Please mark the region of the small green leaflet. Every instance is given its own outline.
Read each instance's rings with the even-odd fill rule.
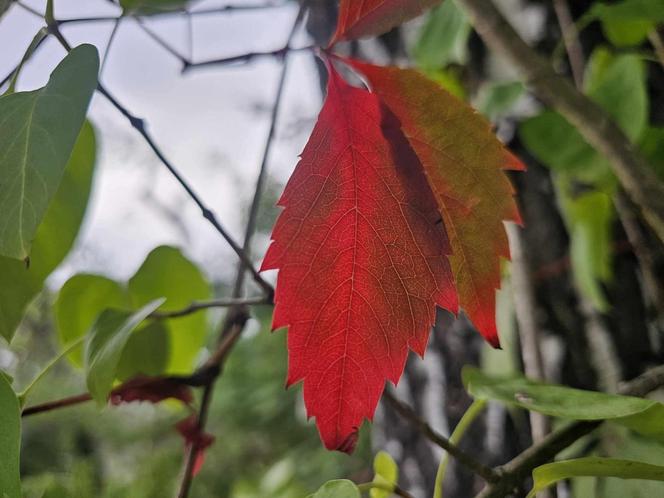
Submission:
[[[371,488],[369,493],[371,498],[387,498],[391,495],[398,480],[399,471],[396,463],[388,453],[384,451],[380,451],[375,456],[373,464],[375,474],[373,482],[386,487],[391,490],[375,488]]]
[[[131,309],[130,303],[125,291],[120,284],[104,276],[88,274],[79,274],[70,278],[62,287],[55,302],[54,307],[58,336],[62,345],[67,344],[85,335],[99,314],[106,309]],[[72,352],[68,357],[73,364],[79,367],[83,365],[83,353],[80,349]]]
[[[465,14],[457,5],[455,0],[446,0],[428,14],[427,19],[412,50],[413,56],[418,66],[424,69],[439,69],[453,62],[464,64],[467,58],[467,44],[471,29],[470,24]]]
[[[166,301],[159,311],[172,311],[181,309],[196,301],[206,300],[212,296],[210,286],[201,272],[178,248],[160,245],[151,252],[126,285],[103,276],[84,274],[75,275],[62,287],[55,304],[58,333],[62,345],[66,344],[85,334],[101,312],[109,308],[125,310],[137,309],[157,298],[164,297]],[[176,374],[188,374],[205,340],[207,329],[207,313],[200,312],[170,320],[162,320],[159,325],[141,328],[135,332],[125,348],[118,372],[120,381],[136,371],[150,376],[163,373]],[[82,356],[74,352],[69,358],[77,366],[83,365]],[[145,351],[150,351],[152,361],[147,363],[144,358]]]
[[[637,461],[595,457],[577,458],[543,465],[533,470],[534,486],[527,498],[533,498],[540,491],[563,479],[582,476],[615,477],[626,479],[639,479],[664,481],[664,466],[654,465]]]
[[[41,27],[34,37],[23,56],[18,66],[14,72],[10,80],[9,85],[6,91],[3,95],[14,93],[17,80],[20,73],[23,67],[32,56],[37,48],[38,48],[48,35],[48,29],[45,27]],[[0,10],[0,17],[2,14]]]
[[[74,48],[54,70],[47,85],[39,90],[9,94],[0,98],[0,171],[4,180],[0,186],[0,255],[27,261],[35,234],[60,183],[68,160],[85,119],[88,106],[97,83],[99,60],[96,48],[86,44]]]
[[[0,371],[0,491],[8,498],[21,498],[21,491],[19,467],[20,441],[21,437],[20,405],[17,397],[4,373]]]
[[[519,99],[525,92],[525,87],[521,82],[515,81],[509,81],[507,82],[498,82],[486,85],[482,88],[477,106],[478,110],[493,122],[510,110]]]
[[[466,366],[463,370],[462,375],[467,391],[474,397],[479,399],[494,400],[551,416],[576,420],[609,420],[627,427],[638,433],[661,441],[664,440],[664,427],[661,422],[664,418],[664,404],[652,400],[577,389],[556,385],[535,382],[522,377],[489,377],[476,368]]]
[[[572,187],[561,180],[558,190],[563,212],[570,234],[570,257],[576,283],[581,291],[593,304],[597,310],[604,311],[608,309],[608,304],[600,283],[608,283],[612,277],[612,233],[611,229],[614,218],[614,212],[612,200],[606,193],[599,191],[592,191],[575,195],[571,194]]]
[[[27,269],[24,262],[11,258],[0,256],[0,335],[10,342],[23,316],[26,308],[42,288],[46,278],[61,262],[70,250],[78,233],[88,203],[95,166],[96,152],[95,132],[91,124],[86,121],[80,133],[66,168],[58,190],[49,206],[42,222],[38,228],[33,242],[30,265]]]
[[[114,310],[106,310],[96,320],[89,333],[85,351],[85,365],[87,386],[93,398],[101,405],[105,404],[112,389],[113,382],[116,377],[119,364],[124,350],[135,328],[166,300],[162,298],[152,301],[138,311],[133,314],[124,311]]]
[[[361,498],[360,492],[357,486],[352,481],[346,480],[332,480],[324,484],[318,491],[306,498]]]
[[[181,309],[187,306],[193,301],[209,299],[211,295],[210,285],[196,265],[186,258],[179,249],[168,246],[160,246],[151,251],[133,277],[129,280],[128,289],[133,308],[142,306],[156,298],[164,296],[167,300],[159,311],[172,311]],[[187,374],[191,371],[192,365],[205,340],[207,329],[207,317],[205,313],[196,313],[191,315],[172,320],[165,324],[169,330],[171,356],[168,366],[168,374]]]

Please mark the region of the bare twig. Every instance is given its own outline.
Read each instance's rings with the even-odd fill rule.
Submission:
[[[20,1],[16,0],[14,0],[14,3],[29,13],[35,16],[42,18],[44,18],[44,14],[41,13],[35,9],[27,5]]]
[[[123,106],[99,83],[98,91],[108,99],[114,107],[124,115],[135,129],[139,132],[158,158],[162,162],[199,208],[204,218],[210,222],[219,234],[223,237],[250,272],[256,282],[265,292],[267,296],[272,296],[273,292],[273,288],[260,274],[253,264],[249,257],[244,252],[240,246],[225,229],[217,219],[215,214],[207,207],[189,184],[182,176],[172,163],[168,160],[147,131],[144,120],[134,116]]]
[[[81,394],[41,404],[32,406],[24,409],[21,414],[22,417],[26,417],[55,410],[80,404],[90,401],[93,397],[88,393]]]
[[[411,494],[397,484],[391,485],[378,482],[368,482],[356,485],[361,492],[368,492],[372,489],[377,489],[389,492],[390,495],[395,495],[404,498],[414,498]]]
[[[148,316],[155,319],[169,319],[183,317],[202,310],[213,308],[234,307],[239,306],[262,305],[272,304],[270,300],[265,297],[254,297],[250,298],[237,298],[217,299],[206,301],[194,301],[183,309],[171,311],[157,311]]]
[[[241,13],[245,12],[247,13],[283,7],[289,2],[281,2],[279,3],[269,3],[250,5],[227,5],[219,7],[194,10],[186,12],[181,10],[172,10],[151,14],[150,17],[160,17],[187,14],[195,16]],[[144,16],[97,16],[93,17],[89,17],[62,19],[57,21],[59,25],[70,24],[105,22],[112,22],[124,17],[130,17],[141,18]]]
[[[306,9],[300,8],[285,46],[277,55],[282,58],[282,63],[277,87],[275,100],[270,117],[270,125],[262,156],[261,164],[255,185],[254,194],[250,208],[248,218],[244,239],[243,249],[246,254],[251,254],[251,243],[256,227],[256,222],[261,198],[264,190],[264,186],[267,176],[267,168],[270,157],[270,153],[275,136],[276,126],[281,105],[288,67],[288,59],[287,54],[291,49],[290,44],[298,26],[301,22]],[[245,271],[244,264],[241,262],[239,267],[235,284],[233,294],[238,296],[242,294],[245,275]]]
[[[538,380],[545,380],[544,368],[540,346],[539,328],[537,323],[536,312],[535,293],[532,282],[532,278],[523,245],[521,229],[514,222],[506,225],[512,262],[511,267],[511,278],[515,309],[521,343],[521,350],[526,376]],[[530,415],[532,438],[534,442],[542,439],[550,430],[550,420],[544,415],[531,410]]]
[[[499,480],[488,485],[476,498],[502,498],[509,495],[526,479],[530,476],[533,469],[552,460],[558,453],[569,446],[601,425],[603,421],[576,421],[568,424],[548,434],[544,439],[530,447],[506,464],[494,470],[500,475]],[[664,366],[659,366],[647,371],[633,380],[622,385],[619,390],[620,394],[641,397],[656,389],[664,386]]]
[[[652,169],[623,132],[603,109],[576,89],[567,79],[557,74],[547,61],[525,43],[490,0],[458,0],[460,4],[469,15],[474,26],[487,45],[506,58],[518,70],[537,96],[560,113],[579,130],[585,140],[608,159],[616,176],[627,193],[643,212],[646,219],[660,239],[664,243],[664,186],[657,178]]]
[[[658,31],[656,27],[649,32],[648,38],[654,48],[657,58],[664,69],[664,42]]]
[[[273,293],[273,288],[259,273],[248,256],[217,219],[215,214],[207,206],[171,162],[166,157],[147,130],[144,120],[135,116],[114,97],[106,89],[100,82],[97,89],[130,123],[141,135],[157,157],[200,209],[203,217],[210,222],[217,231],[231,247],[241,261],[251,273],[255,281],[271,300]],[[57,38],[66,50],[70,51],[71,47],[60,31],[56,23],[52,23],[48,26],[50,32]]]
[[[217,372],[204,387],[197,423],[199,432],[205,429],[215,383],[221,372],[221,367],[225,359],[242,333],[248,317],[244,306],[236,306],[230,309],[219,335],[220,345],[208,361],[208,365],[213,369],[218,366]],[[256,218],[258,211],[271,144],[274,138],[274,134],[278,112],[283,94],[285,77],[287,69],[287,53],[295,33],[303,18],[308,3],[306,0],[301,3],[299,11],[289,34],[283,53],[282,71],[280,77],[271,118],[271,123],[251,206],[243,246],[243,254],[247,254],[256,225]],[[185,466],[177,498],[187,498],[190,492],[198,449],[195,441],[185,456]],[[238,269],[233,294],[234,299],[241,295],[246,269],[251,267],[251,262],[248,267],[243,259]]]
[[[499,482],[500,475],[490,468],[469,455],[452,443],[445,437],[436,431],[409,406],[405,403],[394,396],[390,389],[386,389],[383,394],[383,399],[389,403],[397,412],[399,415],[408,421],[424,436],[432,442],[446,451],[461,464],[481,477],[489,483]]]
[[[647,241],[644,236],[636,211],[632,203],[623,192],[619,190],[614,197],[614,204],[624,229],[633,251],[639,263],[639,270],[642,276],[643,293],[647,303],[654,309],[658,317],[664,318],[664,283],[657,278],[656,258]]]
[[[575,84],[577,88],[582,88],[585,63],[584,60],[583,50],[579,40],[577,29],[572,18],[567,0],[553,0],[553,5],[559,25],[561,29],[562,37],[565,45],[572,74]]]

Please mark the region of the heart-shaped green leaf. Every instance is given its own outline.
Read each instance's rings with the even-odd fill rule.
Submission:
[[[117,375],[119,364],[124,350],[134,330],[144,319],[158,308],[166,300],[162,298],[151,302],[133,314],[125,311],[113,310],[106,310],[98,317],[89,333],[88,339],[86,344],[85,357],[86,379],[88,388],[93,398],[100,404],[105,404],[112,388],[113,382]]]
[[[29,256],[32,242],[49,205],[59,186],[69,158],[84,121],[88,106],[97,83],[99,60],[96,48],[90,45],[80,45],[72,50],[54,70],[46,86],[34,91],[13,93],[0,98],[0,170],[3,180],[0,185],[0,254],[25,261]]]

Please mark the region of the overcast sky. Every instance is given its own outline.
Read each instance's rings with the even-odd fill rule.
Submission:
[[[250,200],[269,125],[269,114],[276,90],[279,66],[276,60],[264,58],[246,65],[205,68],[181,74],[181,62],[157,45],[131,18],[121,22],[100,80],[135,115],[145,118],[157,143],[237,239],[241,240],[243,214]],[[94,272],[125,279],[134,272],[151,249],[162,243],[180,246],[190,258],[198,262],[212,279],[231,276],[237,259],[218,234],[207,224],[190,200],[125,119],[98,94],[92,101],[90,116],[97,129],[100,153],[92,197],[76,248],[50,282],[57,287],[73,272]],[[273,9],[193,17],[193,60],[224,57],[253,51],[278,49],[283,46],[298,8],[291,4]],[[269,171],[281,183],[285,182],[296,163],[320,107],[320,92],[311,53],[293,53]],[[43,22],[15,4],[0,22],[0,78],[14,67]],[[44,85],[51,70],[65,55],[56,40],[48,39],[21,73],[18,90],[29,90]],[[119,14],[119,9],[105,0],[56,0],[56,19]],[[84,42],[95,44],[103,56],[112,28],[111,22],[64,25],[63,32],[73,46]],[[187,20],[181,16],[162,16],[147,21],[147,25],[184,54],[188,54]],[[232,1],[200,1],[193,4],[192,10],[227,5]],[[188,230],[184,233],[158,205],[176,214]],[[45,0],[24,0],[25,4],[43,12]],[[303,32],[295,41],[303,46],[309,42]],[[248,0],[232,0],[238,6]]]

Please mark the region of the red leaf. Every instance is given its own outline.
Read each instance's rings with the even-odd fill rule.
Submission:
[[[137,401],[146,401],[152,403],[157,403],[170,398],[179,400],[186,404],[190,404],[193,400],[193,395],[189,387],[172,379],[164,377],[151,377],[139,376],[125,382],[120,386],[112,391],[110,398],[111,404],[116,405]]]
[[[310,139],[279,203],[284,209],[275,226],[262,269],[279,269],[275,300],[273,328],[288,326],[289,369],[288,385],[304,380],[304,398],[309,416],[314,416],[326,448],[352,452],[362,419],[372,417],[386,380],[396,383],[401,376],[409,348],[423,355],[435,314],[435,304],[456,312],[457,300],[447,259],[449,247],[435,202],[418,161],[399,129],[399,123],[374,94],[349,86],[331,69],[327,98]]]
[[[421,14],[425,10],[438,4],[442,0],[341,0],[337,28],[336,32],[329,46],[341,41],[382,34],[396,26]]]
[[[185,447],[188,452],[190,448],[194,447],[196,452],[192,475],[195,477],[200,471],[205,459],[205,450],[214,443],[215,439],[213,435],[201,431],[196,414],[191,415],[176,424],[176,429],[185,440]]]
[[[451,242],[452,253],[449,257],[458,291],[460,305],[484,337],[495,347],[499,346],[495,317],[495,289],[500,288],[500,257],[509,258],[509,247],[502,220],[521,221],[513,196],[513,189],[503,170],[524,170],[524,165],[503,146],[491,131],[490,123],[470,107],[418,72],[391,67],[380,67],[353,60],[346,61],[367,77],[373,90],[400,120],[402,129],[422,164],[430,186],[434,193]]]

